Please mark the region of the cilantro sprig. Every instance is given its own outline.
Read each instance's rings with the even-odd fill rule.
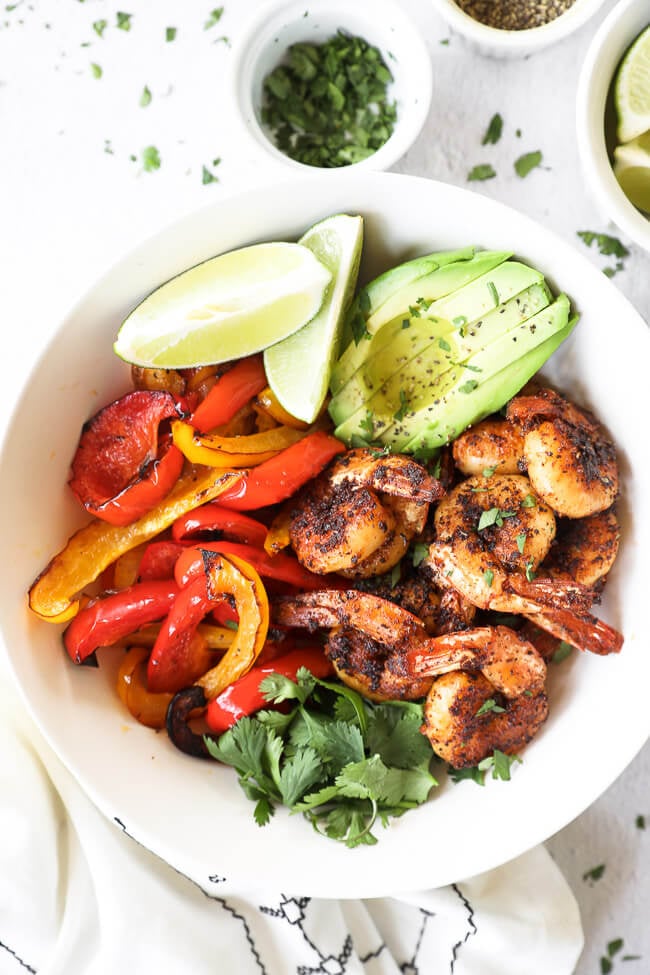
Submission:
[[[373,830],[378,821],[386,826],[391,819],[424,802],[437,782],[429,770],[433,756],[429,743],[419,730],[423,720],[422,704],[410,702],[372,703],[346,686],[315,678],[306,668],[300,668],[295,681],[276,674],[266,677],[260,688],[269,703],[290,702],[288,713],[263,709],[253,717],[242,719],[215,741],[205,737],[210,756],[236,769],[242,789],[255,804],[254,817],[259,826],[268,823],[278,805],[285,805],[294,813],[302,813],[317,831],[352,848],[378,842]]]

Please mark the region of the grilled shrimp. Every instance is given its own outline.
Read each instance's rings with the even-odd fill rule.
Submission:
[[[622,644],[621,634],[588,612],[594,598],[594,592],[584,585],[567,578],[534,577],[534,573],[548,553],[555,534],[555,520],[551,509],[531,491],[529,482],[522,476],[495,475],[489,478],[470,478],[453,489],[439,504],[435,515],[436,539],[430,547],[426,563],[433,569],[439,583],[453,588],[480,609],[524,615],[545,630],[579,648],[601,654],[619,651]]]
[[[425,722],[422,729],[436,754],[455,768],[476,765],[496,749],[511,755],[530,741],[548,716],[548,703],[545,690],[546,664],[532,644],[506,626],[484,627],[444,636],[428,641],[426,646],[409,652],[409,666],[414,674],[434,678],[425,703]]]
[[[614,563],[618,552],[620,536],[620,528],[615,514],[611,509],[580,519],[571,519],[560,523],[556,539],[542,566],[542,571],[556,578],[570,578],[587,587],[595,587],[604,583],[607,575]]]
[[[413,537],[423,530],[428,515],[429,503],[442,495],[443,487],[424,468],[408,457],[400,455],[378,456],[368,448],[349,451],[301,492],[292,507],[290,519],[290,540],[299,561],[312,571],[321,574],[336,572],[349,577],[365,578],[388,571],[401,559]]]
[[[386,599],[354,590],[324,590],[277,598],[274,602],[274,622],[282,626],[312,629],[322,628],[330,630],[325,650],[341,680],[370,699],[377,700],[422,698],[431,686],[431,678],[415,678],[406,666],[406,651],[426,639],[426,629],[418,617]]]
[[[516,474],[521,472],[524,443],[524,437],[521,431],[509,420],[493,418],[483,420],[460,435],[452,444],[453,456],[456,467],[463,473],[470,476],[482,474],[485,469],[492,469],[500,474]]]
[[[550,388],[543,388],[533,394],[516,396],[509,404],[506,416],[524,432],[523,457],[529,478],[537,494],[542,498],[559,514],[573,518],[584,517],[610,508],[617,496],[619,480],[615,446],[603,427],[590,415],[580,409]]]

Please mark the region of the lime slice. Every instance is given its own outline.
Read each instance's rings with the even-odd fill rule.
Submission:
[[[650,129],[650,24],[637,38],[628,50],[620,64],[615,82],[614,97],[618,121],[618,143],[625,143],[635,139]]]
[[[322,306],[315,318],[288,338],[267,349],[264,354],[264,363],[269,385],[282,406],[295,417],[309,423],[317,417],[326,398],[331,370],[338,354],[344,317],[355,290],[359,268],[363,237],[363,219],[359,216],[337,214],[314,225],[300,240],[300,244],[309,249],[332,274],[332,280],[326,292]]]
[[[164,284],[142,301],[123,322],[114,345],[115,353],[128,362],[147,367],[182,368],[228,361],[259,351],[293,333],[311,320],[321,307],[331,274],[307,247],[295,243],[271,242],[230,251],[187,270]]]
[[[633,205],[645,212],[650,214],[650,131],[631,142],[616,147],[614,154],[614,172],[623,191]]]

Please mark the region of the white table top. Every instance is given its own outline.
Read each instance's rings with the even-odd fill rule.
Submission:
[[[109,0],[20,0],[0,10],[0,295],[5,337],[10,338],[9,393],[18,389],[35,352],[69,305],[116,255],[178,214],[259,180],[260,170],[240,158],[231,134],[223,89],[232,43],[256,0],[226,0],[220,22],[205,30],[212,4],[130,1],[122,7]],[[625,237],[600,216],[584,189],[574,136],[574,99],[579,71],[589,40],[615,0],[608,0],[590,24],[562,44],[525,60],[497,61],[477,55],[449,31],[425,0],[402,0],[428,41],[434,65],[434,93],[430,113],[420,139],[394,169],[465,186],[471,166],[490,161],[498,176],[471,188],[517,207],[583,249],[577,230],[592,230]],[[650,970],[650,882],[647,869],[650,838],[650,745],[646,747],[604,797],[546,844],[575,892],[582,912],[586,945],[577,974],[597,973],[608,943],[622,937],[625,946],[615,959],[616,969],[623,954],[643,956],[622,966],[631,974]],[[650,256],[630,245],[630,255],[612,281],[647,319],[650,314]],[[522,180],[511,164],[523,152],[542,150],[543,166]],[[504,133],[498,145],[480,146],[484,130],[495,111],[504,117]],[[141,151],[151,144],[159,149],[161,165],[155,172],[142,171]],[[131,13],[130,30],[117,28],[117,9]],[[606,869],[597,882],[582,878],[601,863]],[[612,261],[585,249],[602,269]],[[152,95],[149,105],[139,105],[145,85]],[[178,28],[173,42],[165,41],[165,27]],[[101,37],[92,25],[99,20],[108,21]],[[219,180],[202,182],[204,166]],[[643,815],[648,828],[637,825]]]

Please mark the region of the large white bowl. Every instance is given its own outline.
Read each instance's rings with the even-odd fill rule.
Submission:
[[[0,587],[4,644],[20,689],[47,739],[100,809],[132,836],[211,891],[216,875],[244,888],[270,886],[298,894],[346,897],[370,896],[446,884],[497,866],[546,839],[579,814],[607,788],[645,742],[649,728],[647,689],[650,677],[647,606],[647,553],[650,547],[649,458],[647,439],[638,433],[645,412],[650,336],[641,318],[602,273],[561,239],[509,208],[466,190],[418,178],[382,173],[349,174],[345,179],[303,178],[247,193],[191,214],[140,246],[105,273],[62,323],[36,365],[13,414],[2,452],[2,479]],[[555,287],[567,290],[583,317],[576,331],[548,364],[547,375],[578,400],[593,407],[608,424],[620,448],[623,483],[621,502],[622,550],[599,612],[625,633],[625,646],[618,657],[577,656],[552,669],[550,717],[508,782],[444,784],[426,805],[379,831],[379,844],[351,851],[316,834],[302,818],[279,812],[269,826],[260,829],[231,769],[185,757],[166,738],[135,723],[122,709],[114,688],[116,654],[103,650],[99,669],[72,666],[61,646],[61,628],[38,621],[27,610],[26,591],[35,576],[83,520],[65,487],[69,464],[83,420],[128,386],[128,369],[110,351],[119,322],[140,298],[180,270],[230,248],[262,239],[295,239],[313,222],[339,211],[362,213],[366,227],[363,278],[422,252],[471,244],[510,250],[543,270]]]
[[[619,0],[595,35],[588,50],[580,75],[576,103],[576,128],[579,153],[588,188],[604,216],[613,221],[633,242],[650,252],[650,219],[633,206],[621,188],[614,174],[607,144],[606,123],[614,131],[615,119],[612,106],[608,104],[608,96],[619,64],[630,45],[650,22],[650,3],[646,0]]]

